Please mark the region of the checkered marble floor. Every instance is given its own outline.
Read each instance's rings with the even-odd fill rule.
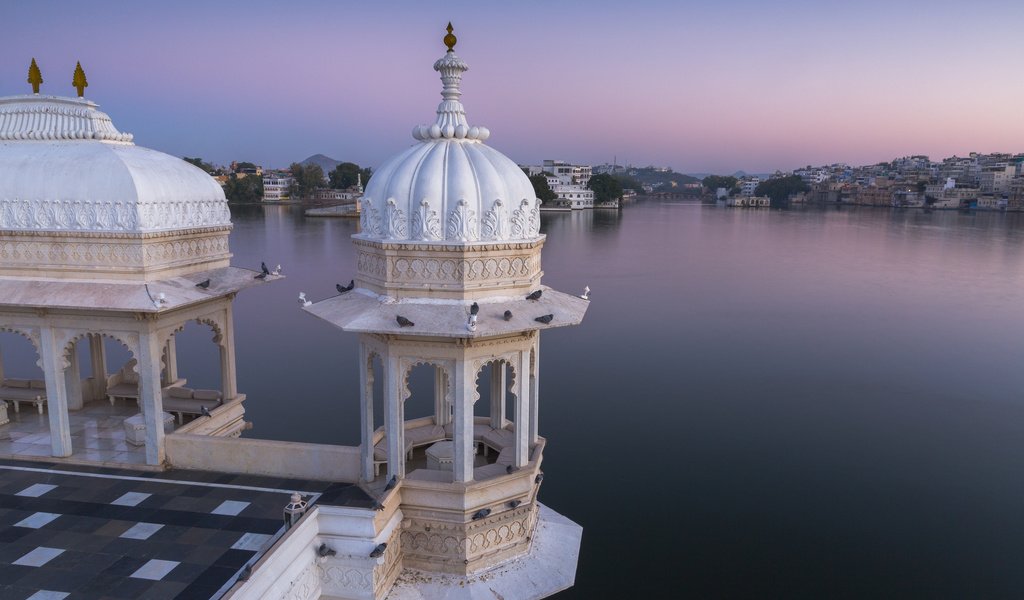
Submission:
[[[282,530],[282,511],[292,491],[300,491],[315,501],[323,495],[334,503],[363,506],[371,501],[350,485],[182,471],[155,473],[0,460],[0,598],[5,600],[42,599],[201,599],[218,597],[236,578],[241,569],[267,548]]]
[[[69,412],[69,418],[73,458],[100,463],[145,464],[145,448],[127,443],[123,426],[124,419],[139,413],[138,406],[133,402],[120,401],[113,406],[105,400],[89,402],[82,409]],[[26,404],[18,414],[9,408],[10,422],[0,426],[0,458],[51,457],[52,451],[48,414],[39,414],[33,407]]]

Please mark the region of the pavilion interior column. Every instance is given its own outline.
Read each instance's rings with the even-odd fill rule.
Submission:
[[[533,347],[530,375],[530,410],[529,440],[531,446],[536,445],[539,435],[539,336],[536,337]]]
[[[453,452],[453,478],[455,482],[468,482],[473,480],[474,442],[474,414],[473,407],[475,396],[475,374],[471,365],[465,360],[461,359],[456,361],[454,376],[455,380]]]
[[[176,337],[172,334],[168,339],[164,349],[164,354],[165,358],[164,362],[165,366],[166,384],[169,385],[175,383],[178,379],[178,373],[176,351]]]
[[[62,354],[56,344],[53,330],[48,326],[42,326],[40,340],[40,354],[44,375],[47,399],[47,408],[53,456],[63,457],[70,456],[72,452],[64,371]]]
[[[451,415],[448,407],[447,390],[447,380],[444,368],[440,366],[434,365],[434,416],[436,425],[444,426],[450,421]]]
[[[64,370],[65,384],[65,388],[68,400],[67,405],[69,410],[79,410],[83,408],[83,392],[81,382],[80,362],[78,352],[77,342],[72,342],[69,357],[69,366]]]
[[[106,355],[101,334],[89,334],[90,361],[93,377],[93,400],[100,400],[106,397],[107,376],[106,365]]]
[[[230,304],[225,310],[225,316],[220,347],[221,355],[222,394],[225,401],[237,397],[237,383],[235,357],[235,350],[233,330],[233,318]]]
[[[530,371],[530,353],[528,349],[517,354],[518,362],[517,392],[515,405],[514,454],[514,466],[519,467],[525,466],[529,461],[529,427],[530,417],[529,412],[531,387],[528,375]]]
[[[387,413],[385,422],[388,453],[388,478],[396,476],[400,479],[405,476],[404,430],[402,387],[402,375],[399,357],[389,354],[384,363],[384,391],[385,409]]]
[[[359,349],[360,368],[359,372],[360,376],[359,381],[361,402],[360,407],[361,431],[362,442],[360,447],[362,471],[362,480],[371,482],[374,478],[374,417],[373,394],[374,378],[372,366],[366,346],[361,343]]]
[[[146,428],[146,456],[147,464],[156,465],[162,464],[164,459],[164,440],[161,386],[161,362],[162,346],[155,332],[145,332],[140,335],[139,353],[137,364],[139,375],[139,402],[143,415]]]
[[[499,429],[503,428],[505,423],[506,401],[506,389],[507,385],[506,378],[506,361],[496,361],[491,363],[490,388],[490,415],[491,421],[490,426],[494,429]]]

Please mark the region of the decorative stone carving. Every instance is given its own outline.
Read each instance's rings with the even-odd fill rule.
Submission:
[[[524,238],[528,236],[528,232],[531,231],[532,226],[530,223],[529,202],[523,198],[519,207],[513,213],[511,218],[512,238]]]
[[[137,204],[115,201],[90,201],[51,199],[30,201],[12,198],[0,198],[0,230],[111,231],[148,231],[230,225],[230,212],[224,200],[215,198],[200,200]]]
[[[428,241],[441,240],[440,226],[440,222],[436,211],[431,209],[429,203],[424,199],[420,204],[419,209],[413,213],[412,222],[412,234],[414,239]]]
[[[388,231],[388,237],[394,239],[403,239],[407,237],[407,232],[405,216],[402,210],[398,208],[394,199],[389,199],[386,204],[385,212]]]
[[[408,560],[423,563],[452,563],[462,568],[466,562],[485,556],[501,553],[529,543],[528,538],[532,532],[536,514],[534,504],[528,504],[515,509],[502,512],[488,518],[466,524],[429,520],[413,519],[401,536],[402,550]]]
[[[499,240],[507,238],[505,211],[504,204],[500,199],[496,199],[493,204],[491,209],[485,213],[482,223],[481,233],[484,240]]]
[[[362,232],[378,237],[382,235],[382,231],[380,215],[371,199],[362,203],[361,210],[361,228]]]
[[[282,600],[308,600],[319,597],[320,583],[324,576],[323,569],[315,562],[311,562],[291,583]]]
[[[476,241],[477,237],[476,218],[475,211],[469,208],[468,203],[464,200],[459,200],[456,206],[449,214],[447,220],[447,226],[446,239],[450,241]]]

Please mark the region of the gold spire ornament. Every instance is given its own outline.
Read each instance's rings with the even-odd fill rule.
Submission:
[[[77,94],[79,98],[84,97],[84,88],[89,86],[84,71],[81,66],[80,62],[77,62],[73,77],[72,85],[77,89]]]
[[[447,26],[447,35],[443,38],[443,42],[447,47],[449,52],[453,52],[454,47],[457,42],[457,37],[453,33],[453,27],[450,21]]]
[[[43,82],[43,78],[35,60],[33,56],[29,69],[27,82],[33,85],[33,94],[39,94],[40,86]]]

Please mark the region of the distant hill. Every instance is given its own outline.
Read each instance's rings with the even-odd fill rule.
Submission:
[[[325,176],[335,169],[342,161],[335,160],[322,154],[315,154],[298,163],[304,166],[312,164],[319,165],[322,169]]]
[[[697,183],[699,180],[689,175],[647,167],[643,168],[637,168],[629,171],[630,175],[642,184],[657,185],[665,185],[670,188],[689,183]]]

